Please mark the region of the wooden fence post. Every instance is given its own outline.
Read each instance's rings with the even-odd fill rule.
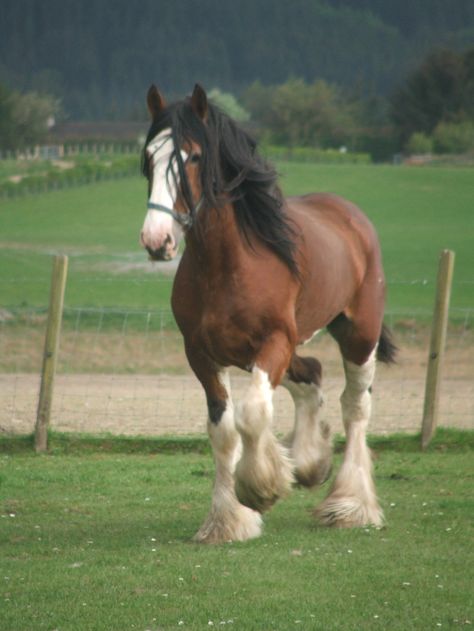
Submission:
[[[38,454],[47,450],[47,437],[52,405],[53,389],[59,346],[64,297],[68,264],[68,258],[64,255],[56,255],[53,260],[53,265],[47,327],[44,350],[40,391],[35,430],[35,449]]]
[[[455,253],[449,250],[442,250],[440,257],[438,272],[436,295],[432,327],[426,379],[424,406],[422,425],[422,433],[421,445],[424,450],[429,444],[436,428],[438,419],[440,389],[448,320],[450,296],[454,265]]]

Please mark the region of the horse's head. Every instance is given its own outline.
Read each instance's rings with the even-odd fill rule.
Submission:
[[[152,85],[148,91],[147,102],[152,120],[144,150],[144,173],[148,180],[148,190],[149,194],[146,217],[142,228],[140,240],[152,260],[170,260],[176,256],[180,239],[185,231],[192,225],[194,216],[203,202],[200,172],[200,166],[202,155],[201,145],[190,135],[183,136],[179,128],[179,119],[176,115],[178,106],[182,107],[182,103],[168,106],[156,86]],[[197,129],[204,127],[207,115],[207,98],[203,89],[196,84],[192,97],[187,101]]]

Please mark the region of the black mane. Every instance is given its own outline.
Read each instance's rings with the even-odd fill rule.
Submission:
[[[253,234],[266,245],[289,267],[293,274],[298,275],[298,267],[295,259],[296,233],[285,212],[283,196],[277,184],[277,174],[274,168],[258,154],[255,140],[233,120],[212,104],[208,104],[208,115],[205,124],[197,115],[191,106],[189,98],[166,107],[151,126],[146,139],[145,148],[152,139],[165,128],[171,127],[175,150],[172,158],[177,161],[183,196],[191,212],[195,211],[179,148],[191,140],[199,144],[202,150],[201,163],[201,182],[204,207],[219,208],[230,198],[233,204],[238,228],[249,245]],[[149,161],[144,150],[142,163],[145,176],[149,176]]]

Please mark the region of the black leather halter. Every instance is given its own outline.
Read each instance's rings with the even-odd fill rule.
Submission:
[[[169,207],[158,203],[151,202],[149,201],[147,205],[148,210],[157,210],[165,213],[169,215],[180,225],[184,228],[190,228],[193,224],[194,219],[194,215],[199,211],[203,204],[203,198],[202,196],[198,203],[194,208],[187,213],[180,213]]]

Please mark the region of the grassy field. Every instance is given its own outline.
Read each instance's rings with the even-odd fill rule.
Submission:
[[[145,182],[138,178],[100,183],[86,187],[37,195],[0,203],[1,244],[0,257],[2,306],[44,306],[47,302],[50,274],[50,254],[66,251],[70,257],[70,269],[66,300],[67,306],[113,306],[152,309],[169,306],[170,274],[154,273],[138,243],[138,234],[144,217],[146,196]],[[335,166],[283,163],[279,165],[285,193],[294,194],[316,190],[337,192],[358,203],[373,221],[380,235],[389,287],[388,308],[394,310],[432,309],[438,255],[441,248],[452,248],[457,254],[452,305],[461,309],[474,305],[474,249],[472,245],[474,218],[472,207],[474,196],[474,177],[472,169],[454,168],[416,168],[381,166]]]
[[[383,529],[330,530],[314,527],[310,512],[327,490],[312,492],[297,489],[266,516],[263,537],[249,542],[211,547],[199,546],[190,541],[208,509],[213,471],[210,455],[155,452],[200,447],[189,440],[178,444],[161,441],[140,444],[140,454],[134,453],[137,441],[87,441],[77,444],[53,441],[54,456],[37,457],[21,450],[22,441],[16,444],[0,441],[0,624],[3,631],[24,631],[32,629],[90,630],[135,629],[156,631],[179,628],[202,629],[213,627],[261,631],[299,629],[324,630],[394,630],[458,629],[474,622],[473,486],[473,433],[440,433],[429,452],[420,455],[412,437],[379,439],[371,444],[377,455],[375,470],[378,491],[388,522]]]

